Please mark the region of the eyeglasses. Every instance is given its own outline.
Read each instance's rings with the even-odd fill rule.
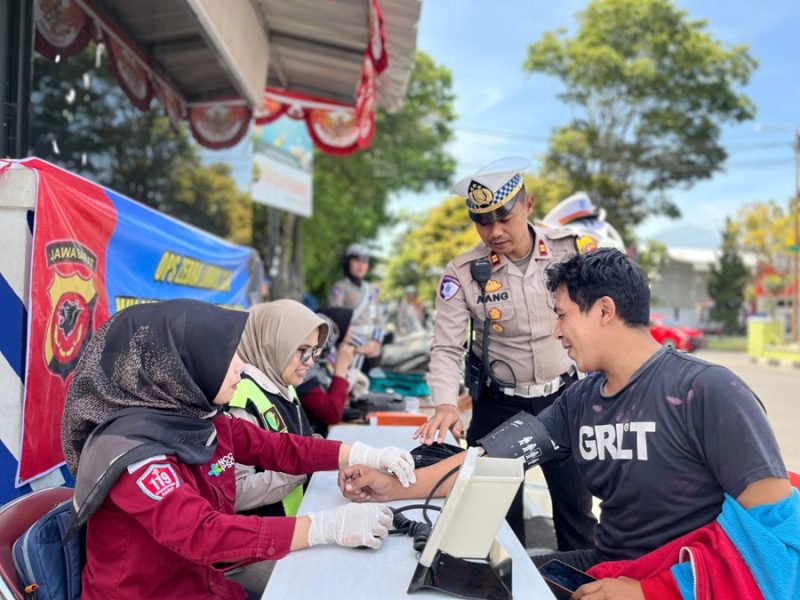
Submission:
[[[322,350],[321,348],[315,346],[311,347],[304,346],[297,349],[300,354],[300,359],[302,363],[306,363],[312,359],[315,361],[320,357]]]

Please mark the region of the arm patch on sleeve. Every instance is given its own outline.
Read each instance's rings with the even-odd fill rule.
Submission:
[[[579,254],[584,254],[592,251],[597,249],[597,244],[593,238],[587,235],[576,237],[575,242],[576,249]]]
[[[439,295],[443,300],[448,301],[457,294],[461,286],[460,282],[456,278],[449,275],[445,275],[440,282],[439,291]]]
[[[160,464],[152,464],[146,470],[137,480],[137,485],[144,494],[154,500],[159,501],[179,487],[181,483],[177,473],[172,465],[168,463],[162,463]]]

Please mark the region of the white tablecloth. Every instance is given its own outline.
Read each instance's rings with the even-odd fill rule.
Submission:
[[[404,536],[389,536],[378,551],[345,548],[333,545],[318,546],[292,553],[278,562],[262,598],[273,600],[323,600],[327,599],[358,600],[376,599],[445,600],[453,597],[437,592],[419,592],[407,596],[408,586],[417,564],[411,538]],[[504,523],[497,537],[512,557],[512,590],[515,599],[553,599],[552,595],[508,525]],[[338,425],[332,428],[328,437],[348,442],[361,441],[375,447],[391,445],[411,450],[417,444],[411,438],[414,427],[388,426]],[[313,474],[298,514],[305,514],[342,505],[348,501],[340,495],[336,481],[337,472],[324,472]],[[415,520],[422,520],[420,510],[403,513]],[[414,502],[406,500],[389,503],[394,506],[403,506]],[[429,515],[435,518],[438,513],[429,510]]]

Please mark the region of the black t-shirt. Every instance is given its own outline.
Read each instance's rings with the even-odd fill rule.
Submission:
[[[630,559],[642,555],[687,532],[711,522],[720,512],[725,492],[736,498],[751,483],[767,477],[787,477],[775,436],[758,401],[746,384],[729,370],[675,350],[661,350],[642,366],[620,392],[608,397],[601,393],[607,378],[599,372],[570,387],[552,406],[538,415],[564,453],[572,455],[590,492],[601,500],[601,519],[596,532],[596,546],[604,560]]]

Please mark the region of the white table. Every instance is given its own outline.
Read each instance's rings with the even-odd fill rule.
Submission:
[[[429,600],[444,600],[454,597],[439,592],[423,591],[408,595],[407,589],[417,564],[411,538],[397,535],[385,538],[379,550],[366,550],[345,548],[334,545],[323,545],[291,553],[277,564],[262,598],[273,600],[320,600],[331,599],[354,600],[380,599]],[[504,522],[497,538],[512,557],[512,588],[514,599],[553,599],[554,597],[508,525]],[[411,438],[414,427],[390,426],[338,425],[330,429],[329,438],[348,442],[361,441],[375,447],[391,445],[411,450],[417,444]],[[347,501],[338,490],[336,472],[321,472],[313,475],[299,510],[299,515],[344,505]],[[403,513],[415,520],[422,520],[420,510]],[[403,500],[389,503],[393,506],[403,506],[414,501]],[[438,513],[430,510],[429,515],[435,518]]]

